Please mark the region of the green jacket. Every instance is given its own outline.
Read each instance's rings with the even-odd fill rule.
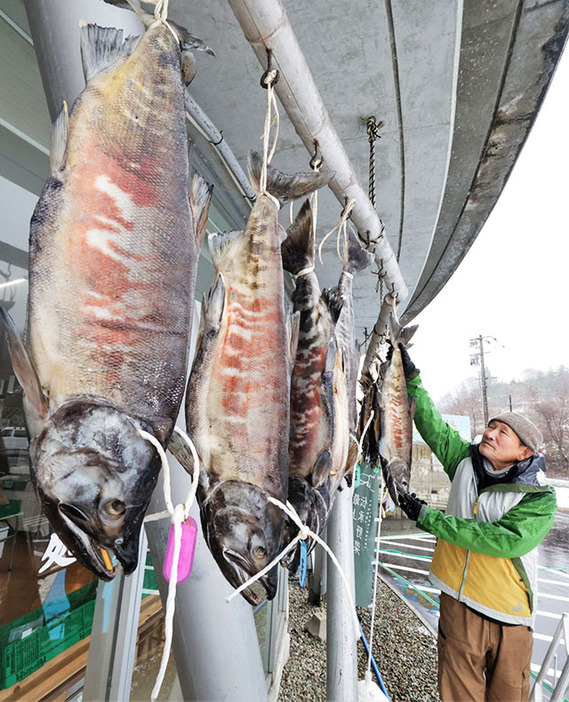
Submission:
[[[542,484],[544,461],[541,456],[534,456],[525,472],[510,482],[494,484],[479,490],[472,458],[473,452],[471,445],[443,420],[423,386],[419,376],[407,381],[408,394],[416,399],[415,424],[420,434],[440,461],[452,483],[446,513],[431,508],[423,509],[417,522],[418,526],[436,536],[438,540],[431,566],[431,579],[445,592],[489,617],[505,622],[531,624],[535,613],[534,599],[537,577],[537,547],[553,525],[557,506],[554,488]]]

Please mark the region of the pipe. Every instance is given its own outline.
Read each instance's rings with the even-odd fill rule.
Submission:
[[[225,167],[244,197],[248,199],[250,207],[255,195],[249,180],[223,136],[192,96],[186,90],[185,97],[185,107],[188,119],[202,134],[217,151]]]
[[[352,219],[367,250],[374,255],[380,271],[385,272],[385,280],[391,292],[397,295],[399,302],[407,298],[408,291],[400,271],[398,263],[385,235],[379,218],[369,199],[368,195],[358,181],[357,176],[323,103],[280,0],[227,0],[262,66],[266,68],[268,50],[272,51],[273,67],[279,69],[279,81],[274,88],[298,135],[311,155],[314,151],[314,140],[318,142],[319,150],[327,165],[335,175],[329,186],[343,207],[346,197],[357,201],[352,214]]]
[[[357,640],[354,633],[353,612],[345,592],[341,576],[334,564],[328,559],[327,633],[327,666],[326,699],[331,702],[336,701],[340,702],[357,700]],[[327,526],[328,544],[338,560],[354,595],[353,524],[352,519],[352,490],[342,481],[343,489],[337,492],[334,504],[330,514]]]

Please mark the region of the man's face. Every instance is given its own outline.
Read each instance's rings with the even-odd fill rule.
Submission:
[[[499,470],[531,456],[533,452],[531,449],[523,445],[515,432],[506,424],[499,421],[493,420],[485,430],[479,448],[481,454],[489,460],[495,470]]]

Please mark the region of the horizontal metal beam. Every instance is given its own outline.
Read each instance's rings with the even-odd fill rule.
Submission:
[[[390,291],[397,296],[399,302],[407,298],[408,292],[395,256],[385,235],[379,218],[357,176],[321,98],[303,54],[292,29],[280,0],[228,0],[230,5],[245,35],[262,65],[266,67],[268,50],[272,51],[273,67],[279,69],[279,79],[275,90],[297,133],[311,155],[314,151],[314,140],[318,142],[319,150],[327,166],[335,175],[329,186],[340,203],[344,206],[346,197],[356,201],[352,214],[352,220],[368,250],[374,255],[379,266],[385,273],[385,282]]]

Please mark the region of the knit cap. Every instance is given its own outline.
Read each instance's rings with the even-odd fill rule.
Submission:
[[[518,413],[514,412],[504,412],[493,417],[489,423],[495,420],[503,423],[507,425],[516,433],[523,445],[524,445],[536,452],[543,442],[543,437],[540,431],[535,424],[525,417]]]

